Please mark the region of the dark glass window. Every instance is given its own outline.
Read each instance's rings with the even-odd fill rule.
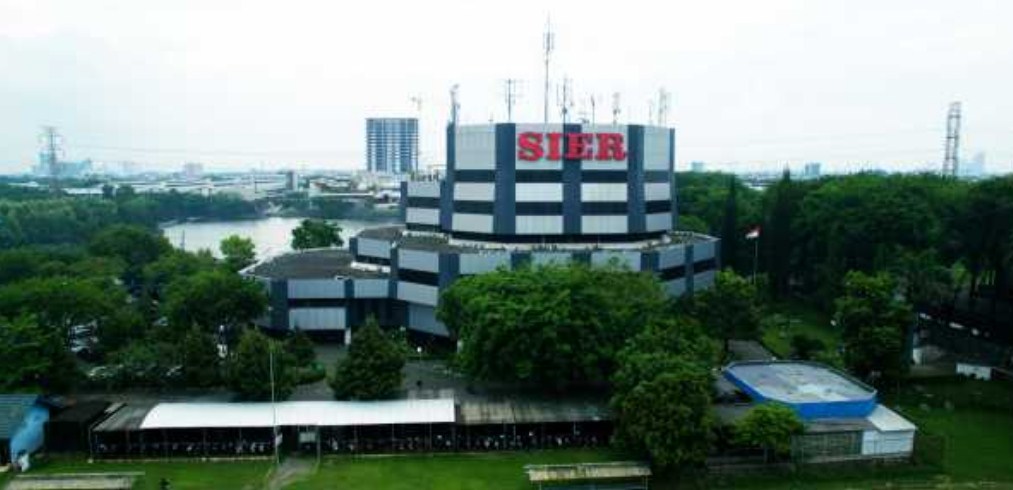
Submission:
[[[628,203],[624,201],[622,202],[582,202],[581,207],[581,213],[584,215],[612,215],[627,214]]]

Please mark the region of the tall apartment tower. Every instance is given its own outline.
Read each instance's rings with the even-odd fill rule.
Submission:
[[[371,172],[396,173],[408,173],[418,168],[419,144],[418,126],[418,118],[367,118],[366,122],[367,154],[367,169]]]

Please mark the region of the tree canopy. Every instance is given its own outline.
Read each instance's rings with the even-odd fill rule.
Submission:
[[[909,305],[897,298],[894,280],[887,274],[868,275],[861,272],[854,271],[847,274],[844,281],[844,295],[836,301],[835,322],[842,331],[845,347],[844,360],[849,370],[862,378],[875,382],[882,380],[897,380],[906,370],[907,363],[904,357],[904,338],[914,318]]]
[[[271,400],[271,376],[273,355],[274,388],[276,400],[284,400],[289,397],[295,385],[292,366],[293,361],[277,343],[255,329],[249,328],[244,330],[234,351],[230,353],[228,361],[228,386],[242,399],[247,400],[264,401]]]
[[[263,287],[251,279],[245,278],[232,272],[218,269],[197,272],[194,276],[180,277],[168,285],[164,306],[165,313],[171,324],[184,329],[196,325],[208,332],[217,332],[220,327],[227,331],[247,324],[262,315],[267,305],[267,298]]]
[[[616,354],[628,338],[639,332],[651,320],[667,314],[668,298],[657,278],[650,274],[630,271],[617,266],[593,267],[577,264],[558,265],[554,264],[507,269],[459,279],[441,295],[436,315],[461,342],[458,360],[465,372],[477,379],[527,383],[558,388],[566,385],[604,382],[612,372]]]
[[[320,219],[304,219],[301,224],[292,231],[292,238],[291,245],[293,249],[299,250],[315,248],[322,248],[336,246],[341,247],[344,243],[340,234],[342,230],[339,225]]]
[[[694,299],[694,307],[697,316],[703,324],[706,330],[724,341],[724,351],[728,353],[728,341],[732,339],[758,339],[760,334],[760,304],[756,287],[748,280],[731,271],[725,270],[718,273],[713,287],[700,291]]]
[[[765,455],[769,452],[779,455],[787,454],[790,450],[793,436],[803,433],[804,426],[798,415],[789,407],[775,403],[764,403],[751,408],[747,415],[736,424],[734,434],[737,441],[743,444],[765,448]]]
[[[0,355],[5,367],[0,372],[0,392],[20,391],[60,392],[70,387],[78,375],[76,362],[57,331],[37,324],[31,316],[24,315],[11,319],[0,317]]]
[[[375,319],[370,317],[364,326],[354,331],[352,341],[344,358],[338,360],[334,376],[330,382],[336,399],[343,400],[368,400],[388,398],[395,394],[401,388],[406,357],[405,349],[380,329]]]
[[[228,269],[234,271],[238,271],[252,265],[256,260],[255,246],[253,242],[250,238],[246,238],[236,235],[232,235],[222,240],[220,244],[220,251],[223,255],[225,264]]]

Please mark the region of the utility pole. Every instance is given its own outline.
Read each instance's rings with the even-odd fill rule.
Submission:
[[[544,124],[548,124],[549,118],[549,97],[550,63],[551,55],[554,50],[554,34],[551,29],[551,20],[547,18],[546,27],[543,40],[544,60],[544,85],[543,112]]]
[[[947,130],[945,144],[945,151],[942,172],[944,176],[949,176],[957,178],[959,169],[959,148],[961,117],[961,102],[957,101],[950,104],[947,116]]]
[[[274,350],[273,341],[269,340],[269,362],[271,393],[272,419],[272,430],[274,451],[274,455],[276,467],[280,467],[280,444],[277,423],[276,401],[275,388],[274,359]]]

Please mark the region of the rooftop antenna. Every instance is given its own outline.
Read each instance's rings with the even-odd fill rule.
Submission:
[[[458,124],[460,107],[459,98],[459,84],[453,84],[450,90],[451,106],[450,121],[452,125],[456,126]]]
[[[950,103],[947,119],[947,131],[943,167],[942,172],[944,176],[948,176],[957,177],[959,168],[959,147],[961,116],[961,101]]]
[[[596,97],[593,93],[589,97],[589,102],[591,113],[591,123],[593,126],[596,122]]]
[[[669,107],[670,95],[668,91],[660,87],[658,96],[657,119],[657,124],[660,126],[667,126],[667,118]]]
[[[419,162],[422,161],[422,153],[417,140],[417,136],[420,129],[422,114],[422,98],[420,94],[416,94],[409,99],[414,106],[416,115],[416,139],[415,146],[418,154],[416,155],[415,168],[411,169],[414,172],[418,173]]]
[[[507,111],[507,122],[513,122],[512,113],[513,107],[518,97],[518,87],[519,81],[516,79],[511,79],[509,78],[505,80],[505,99]]]
[[[544,124],[548,124],[549,118],[549,109],[550,59],[555,46],[554,37],[551,27],[551,19],[547,16],[546,29],[543,40],[544,62],[545,69],[544,72],[544,85],[543,112]]]
[[[572,93],[572,86],[571,81],[568,77],[564,77],[561,85],[557,94],[557,99],[563,124],[569,123],[569,116],[570,110],[573,106]]]
[[[619,92],[614,92],[612,96],[612,125],[618,125],[618,119],[621,112],[621,98]]]
[[[651,126],[655,124],[655,111],[656,105],[654,99],[648,99],[648,122]]]

